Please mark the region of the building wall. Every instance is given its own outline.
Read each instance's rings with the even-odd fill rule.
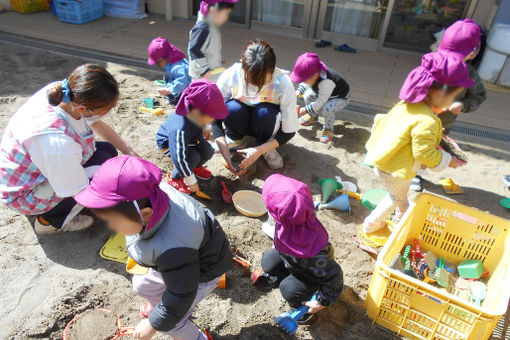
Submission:
[[[473,19],[483,28],[487,31],[489,30],[498,8],[498,4],[502,1],[500,0],[478,0],[475,10],[473,14]]]
[[[177,18],[188,18],[188,0],[171,0],[172,2],[173,16]],[[145,1],[148,5],[150,12],[161,14],[165,14],[166,8],[166,0],[147,0]]]

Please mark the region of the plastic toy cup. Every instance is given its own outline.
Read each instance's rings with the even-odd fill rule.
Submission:
[[[154,109],[154,98],[144,98],[143,101],[143,103],[145,107],[150,109]]]

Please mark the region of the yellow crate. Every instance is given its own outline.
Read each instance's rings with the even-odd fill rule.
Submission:
[[[431,194],[421,194],[416,199],[391,236],[379,255],[365,303],[368,316],[376,323],[408,338],[441,340],[452,339],[480,340],[488,339],[501,316],[505,313],[510,295],[510,283],[508,273],[508,267],[510,259],[510,221],[483,212]],[[480,259],[490,274],[486,299],[480,306],[457,297],[444,290],[415,279],[391,268],[391,262],[406,245],[412,245],[415,238],[419,240],[421,248],[424,252],[431,251],[438,257],[443,257],[448,262],[459,263],[466,259]]]
[[[18,12],[21,13],[31,13],[33,12],[49,10],[50,6],[47,0],[10,0],[10,3],[13,8],[13,10]]]

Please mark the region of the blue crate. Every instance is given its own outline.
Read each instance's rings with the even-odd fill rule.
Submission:
[[[103,9],[103,0],[84,0],[80,1],[74,0],[54,0],[55,7],[57,14],[59,20],[63,22],[75,24],[83,24],[97,19],[103,17],[104,14]]]

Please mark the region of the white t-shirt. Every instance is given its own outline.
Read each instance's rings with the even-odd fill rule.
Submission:
[[[83,151],[81,145],[77,143],[69,136],[59,133],[49,133],[32,137],[26,140],[26,146],[32,160],[42,173],[49,181],[40,184],[34,188],[34,193],[37,197],[48,198],[55,194],[60,197],[70,197],[75,195],[87,187],[89,183],[89,179],[85,170],[81,163]],[[50,84],[33,95],[32,99],[24,105],[29,104],[29,107],[23,107],[23,109],[32,109],[35,115],[39,111],[45,111],[48,104],[46,95],[48,87],[53,86]],[[100,119],[94,116],[91,120],[82,118],[77,120],[58,107],[54,108],[66,116],[67,120],[79,134],[83,134],[87,133],[87,125],[89,121],[95,122]]]

